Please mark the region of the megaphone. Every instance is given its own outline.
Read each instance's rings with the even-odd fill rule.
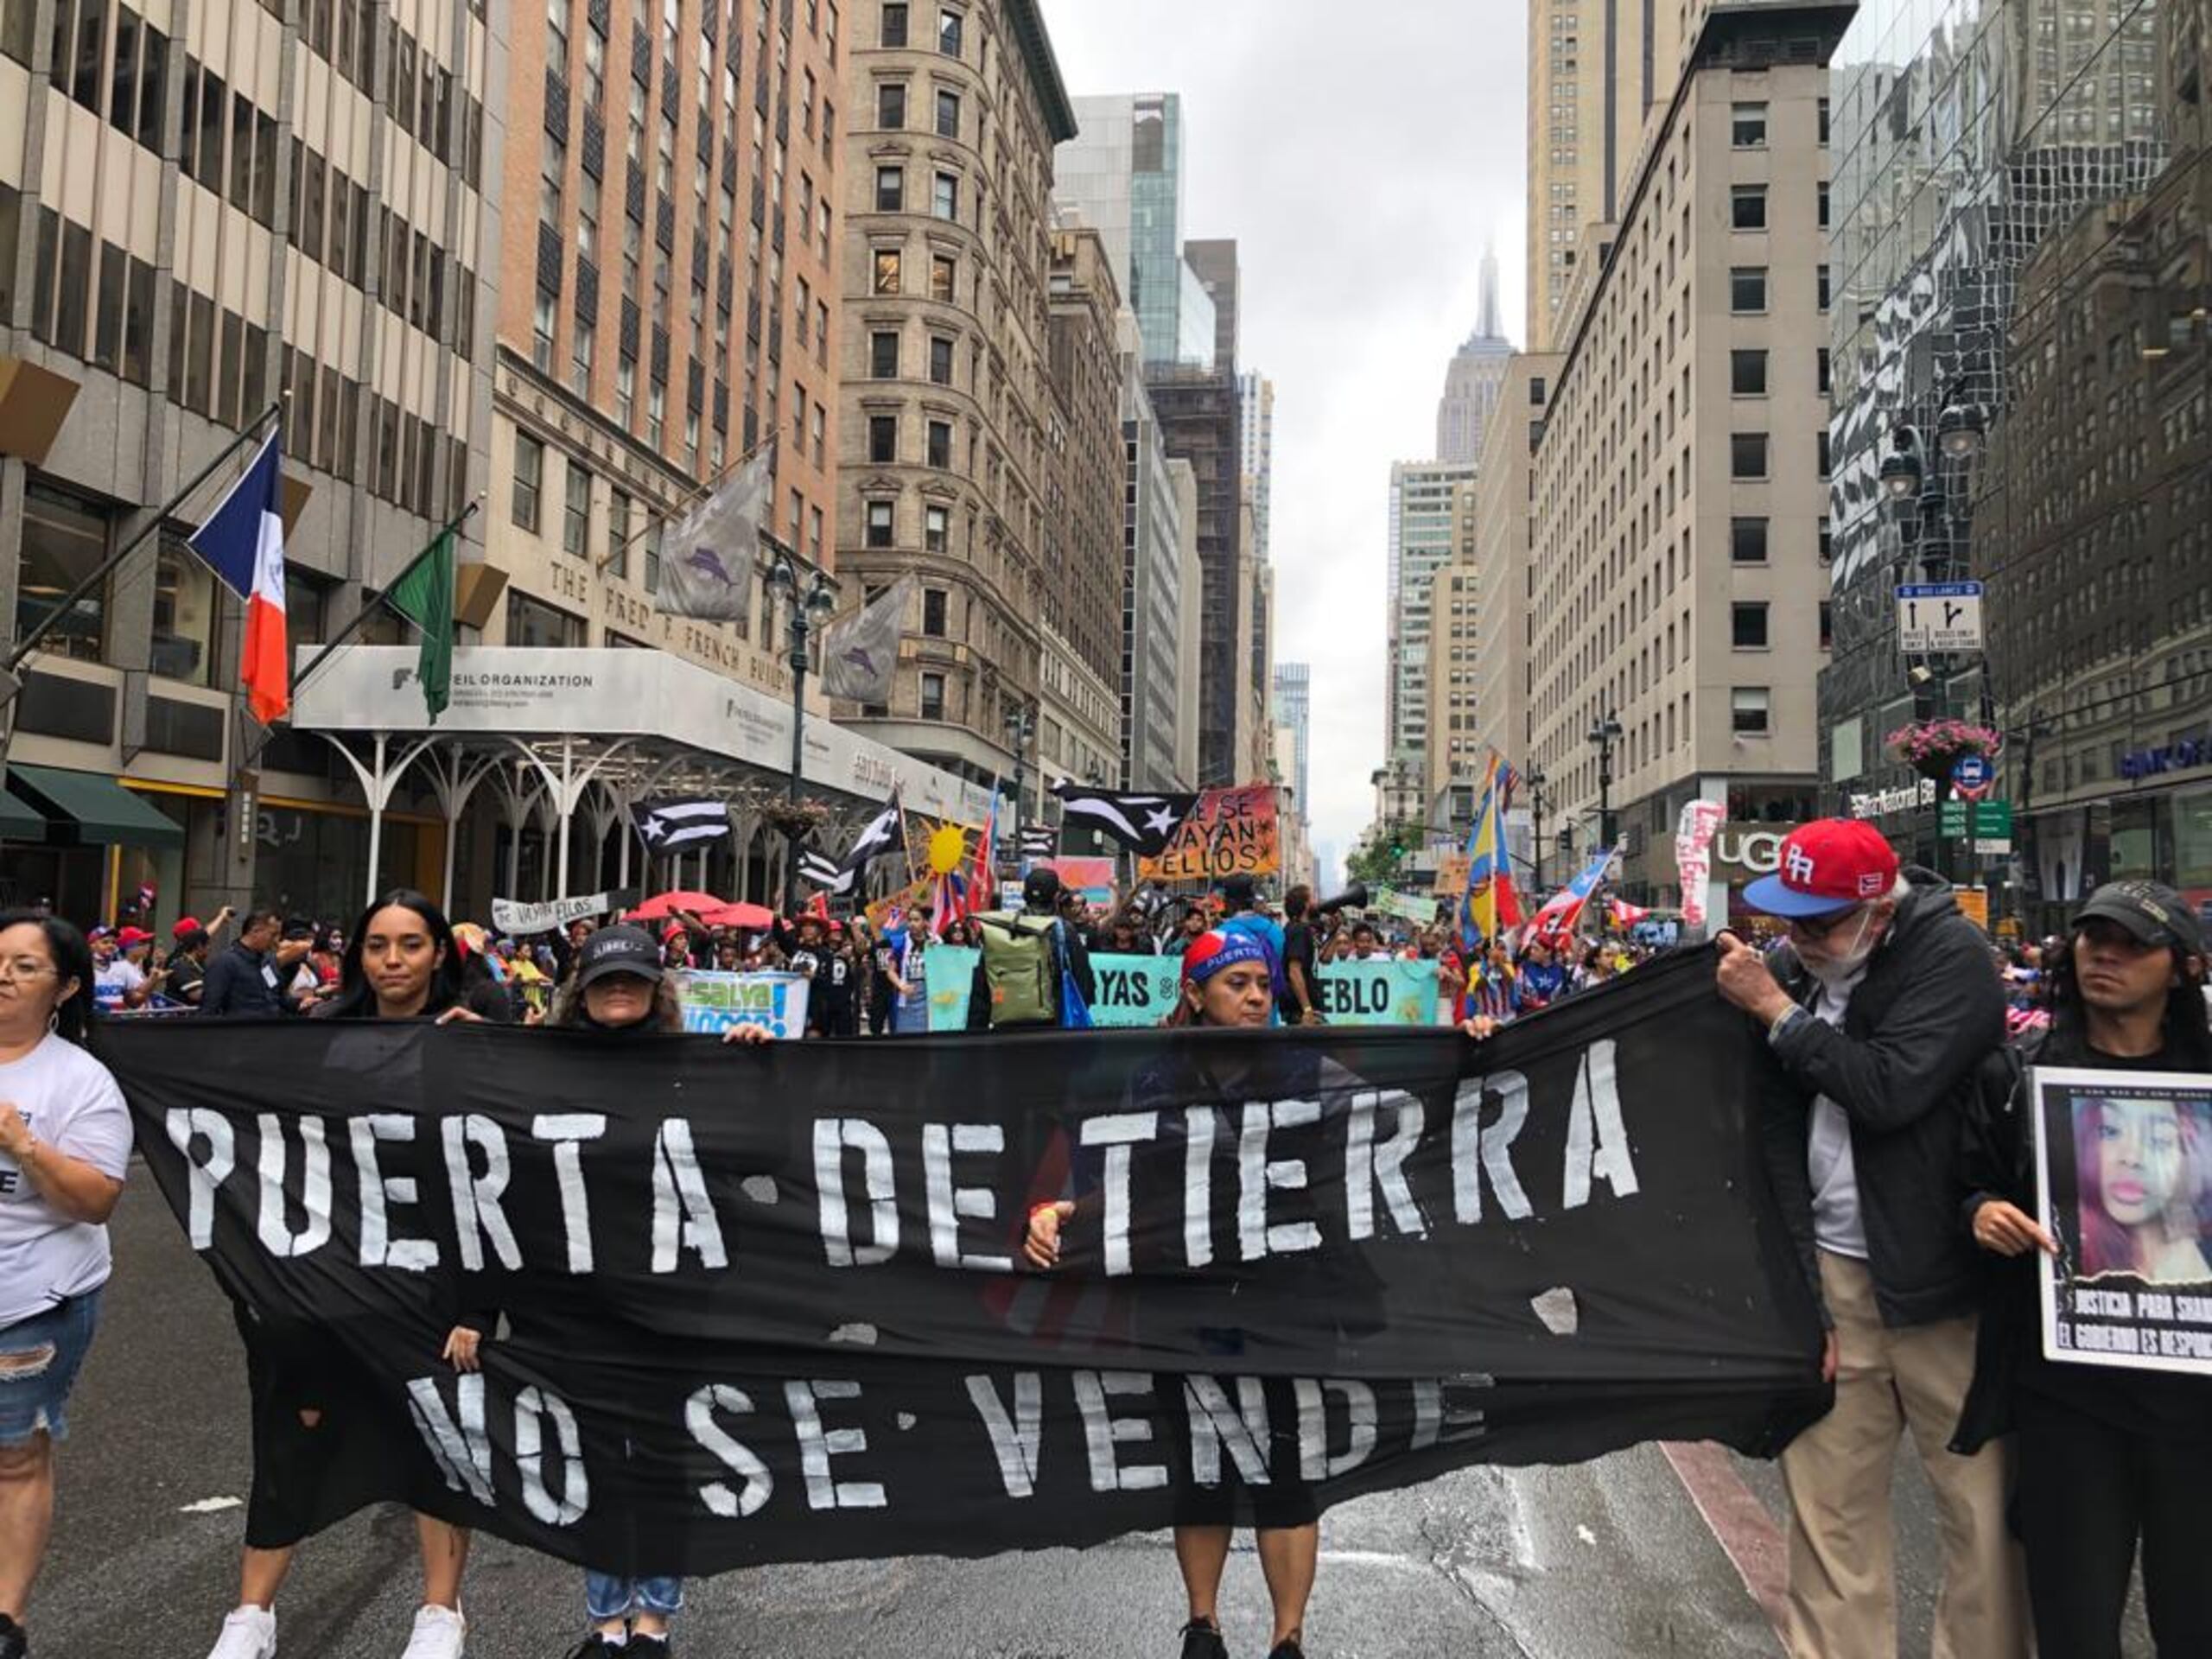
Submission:
[[[1365,908],[1370,901],[1369,889],[1363,881],[1356,881],[1341,894],[1319,901],[1313,908],[1316,913],[1330,913],[1346,908]]]

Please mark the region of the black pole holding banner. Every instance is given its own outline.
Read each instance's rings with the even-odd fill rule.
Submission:
[[[378,610],[385,607],[388,596],[436,546],[441,538],[457,531],[480,507],[480,498],[468,503],[460,513],[439,529],[415,557],[410,560],[391,581],[366,598],[357,613],[308,664],[293,680],[292,691],[294,698],[329,658],[347,643]]]
[[[281,403],[272,403],[173,494],[136,534],[58,600],[43,619],[15,645],[0,668],[0,703],[11,700],[20,690],[20,678],[16,671],[81,599],[104,582],[150,537],[158,531],[181,502],[192,494],[237,451],[258,435],[263,427],[281,411]]]

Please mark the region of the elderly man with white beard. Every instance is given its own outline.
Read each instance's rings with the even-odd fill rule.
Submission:
[[[1836,1389],[1834,1409],[1785,1450],[1781,1463],[1791,1503],[1786,1642],[1794,1659],[1889,1659],[1896,1653],[1894,1541],[1889,1497],[1897,1439],[1909,1430],[1936,1495],[1946,1548],[1932,1650],[1938,1659],[2024,1659],[2029,1646],[2021,1555],[2005,1523],[2009,1442],[1964,1457],[1946,1449],[1972,1380],[1980,1279],[1973,1248],[1956,1224],[1961,1130],[1980,1063],[2004,1040],[2005,1001],[1981,935],[1959,911],[1948,883],[1924,871],[1901,872],[1896,854],[1871,824],[1834,818],[1802,825],[1784,841],[1777,872],[1747,887],[1746,903],[1788,923],[1789,940],[1766,958],[1729,933],[1720,935],[1719,992],[1767,1029],[1762,1117],[1768,1164],[1829,1330],[1824,1365]]]

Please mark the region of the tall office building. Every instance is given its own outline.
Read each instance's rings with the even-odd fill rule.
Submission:
[[[794,10],[787,29],[767,0],[677,0],[657,10],[639,0],[612,0],[611,10],[554,0],[514,14],[505,93],[505,207],[486,555],[508,578],[502,615],[486,638],[514,646],[645,646],[665,650],[784,697],[791,686],[776,621],[757,575],[751,630],[659,613],[660,529],[759,445],[775,442],[769,528],[810,563],[834,563],[838,443],[838,201],[845,169],[836,15],[819,5]]]
[[[150,886],[164,918],[270,894],[322,915],[357,904],[371,877],[435,887],[441,842],[429,823],[394,823],[372,873],[367,825],[321,740],[245,720],[238,685],[241,608],[183,543],[239,467],[234,461],[157,524],[154,515],[241,429],[270,411],[283,436],[289,637],[296,647],[327,640],[486,484],[505,122],[485,110],[509,79],[506,10],[454,6],[394,16],[390,8],[268,6],[73,0],[45,9],[12,0],[0,10],[0,607],[14,641],[54,616],[62,598],[141,531],[155,531],[107,579],[75,600],[21,669],[22,686],[0,719],[10,779],[0,796],[0,904],[46,900],[79,923],[114,918],[119,900]]]
[[[1491,750],[1516,760],[1530,753],[1529,692],[1533,676],[1530,644],[1535,624],[1532,604],[1536,519],[1533,510],[1534,461],[1561,359],[1552,355],[1517,354],[1510,360],[1497,418],[1488,433],[1479,464],[1475,502],[1478,579],[1471,594],[1476,622],[1470,658],[1473,704],[1467,710],[1468,759],[1477,763]]]
[[[1477,328],[1459,347],[1450,364],[1437,416],[1436,458],[1447,462],[1472,463],[1480,458],[1491,419],[1497,406],[1512,346],[1503,335],[1498,289],[1498,266],[1494,252],[1486,251],[1483,261],[1479,317]]]
[[[1183,593],[1184,527],[1173,467],[1188,472],[1187,463],[1170,462],[1142,377],[1133,321],[1127,323],[1122,343],[1122,430],[1124,449],[1121,634],[1122,786],[1133,789],[1181,791],[1192,785],[1196,756],[1186,765],[1179,743],[1186,687],[1195,703],[1196,664],[1185,673],[1181,653],[1185,620]],[[1189,620],[1195,648],[1197,593],[1192,592]],[[1195,524],[1189,552],[1195,566]],[[1189,723],[1195,734],[1195,709]]]
[[[1529,760],[1543,766],[1556,808],[1586,847],[1602,833],[1600,804],[1612,814],[1627,891],[1647,899],[1672,889],[1671,830],[1682,804],[1695,797],[1724,801],[1732,817],[1793,822],[1811,815],[1820,741],[1813,688],[1828,645],[1828,613],[1816,543],[1828,491],[1827,406],[1822,383],[1829,273],[1819,213],[1828,169],[1823,125],[1827,61],[1850,9],[1763,3],[1710,9],[1673,102],[1656,124],[1587,295],[1566,336],[1534,461],[1534,518]],[[1589,739],[1610,720],[1620,728],[1610,745],[1611,788],[1599,784],[1606,751]]]
[[[1992,713],[2014,733],[2000,760],[2000,792],[2016,804],[2016,870],[2024,890],[2004,903],[2038,930],[2063,923],[2085,870],[2212,886],[2212,856],[2175,841],[2157,789],[2119,772],[2126,757],[2176,734],[2183,718],[2153,686],[2170,648],[2202,620],[2206,595],[2165,585],[2203,569],[2202,467],[2185,462],[2202,422],[2166,416],[2206,349],[2200,325],[2173,334],[2163,312],[2192,315],[2203,304],[2202,160],[2191,137],[2202,119],[2202,0],[2145,6],[2095,0],[2064,8],[2003,0],[1954,22],[1895,0],[1868,0],[1847,31],[1831,96],[1835,155],[1832,575],[1837,638],[1820,700],[1828,809],[1864,813],[1919,861],[2005,876],[2005,867],[1957,862],[1910,769],[1885,750],[1885,735],[1917,717]],[[1902,581],[1989,578],[1986,620],[1995,656],[1902,654],[1890,591]],[[1923,486],[1901,518],[1882,476],[1905,433],[1920,463]]]
[[[1201,658],[1205,588],[1199,540],[1199,492],[1196,470],[1188,460],[1170,454],[1166,471],[1174,502],[1173,518],[1178,531],[1177,683],[1180,691],[1176,705],[1175,772],[1187,788],[1198,788],[1201,772]]]
[[[1388,666],[1386,721],[1387,753],[1407,766],[1416,787],[1425,785],[1430,733],[1428,699],[1433,576],[1453,555],[1453,503],[1459,486],[1473,482],[1477,472],[1473,463],[1394,462],[1390,473],[1386,601]]]
[[[1291,778],[1299,807],[1310,817],[1312,799],[1310,790],[1311,664],[1306,663],[1278,662],[1274,671],[1274,713],[1276,722],[1291,732],[1294,765]]]
[[[1272,440],[1274,388],[1271,380],[1255,372],[1244,372],[1238,376],[1241,422],[1240,451],[1243,477],[1252,484],[1256,556],[1263,565],[1269,558],[1268,518],[1272,475]]]
[[[1586,0],[1529,0],[1528,50],[1527,349],[1554,350],[1562,306],[1586,248],[1587,226],[1618,220],[1654,115],[1666,109],[1675,90],[1682,50],[1707,0],[1642,0],[1637,3],[1592,5]]]
[[[906,625],[892,700],[840,713],[857,729],[973,781],[1010,777],[1014,763],[1007,713],[1035,702],[1049,574],[1045,564],[1050,466],[1047,308],[1052,147],[1075,136],[1075,121],[1036,0],[990,0],[962,7],[879,6],[850,50],[845,150],[843,392],[846,441],[839,480],[838,566],[871,593],[912,573],[922,588]]]
[[[1200,276],[1184,257],[1183,105],[1174,92],[1084,98],[1073,103],[1076,131],[1060,144],[1051,169],[1054,200],[1101,233],[1125,301],[1139,319],[1147,364],[1206,367],[1216,359],[1217,316]]]
[[[1122,416],[1122,371],[1116,327],[1123,312],[1109,262],[1096,230],[1080,226],[1052,229],[1047,293],[1046,420],[1041,467],[1046,486],[1041,534],[1046,628],[1042,639],[1037,761],[1039,779],[1111,782],[1122,766],[1126,462]]]

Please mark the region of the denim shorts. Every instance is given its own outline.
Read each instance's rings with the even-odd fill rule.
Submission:
[[[95,1332],[101,1293],[98,1287],[0,1330],[0,1362],[29,1355],[27,1362],[0,1364],[0,1446],[27,1444],[42,1431],[56,1442],[67,1438],[66,1403]]]
[[[587,1570],[586,1580],[588,1616],[594,1621],[609,1621],[629,1614],[647,1613],[665,1618],[682,1610],[683,1580],[679,1577],[626,1578]]]

